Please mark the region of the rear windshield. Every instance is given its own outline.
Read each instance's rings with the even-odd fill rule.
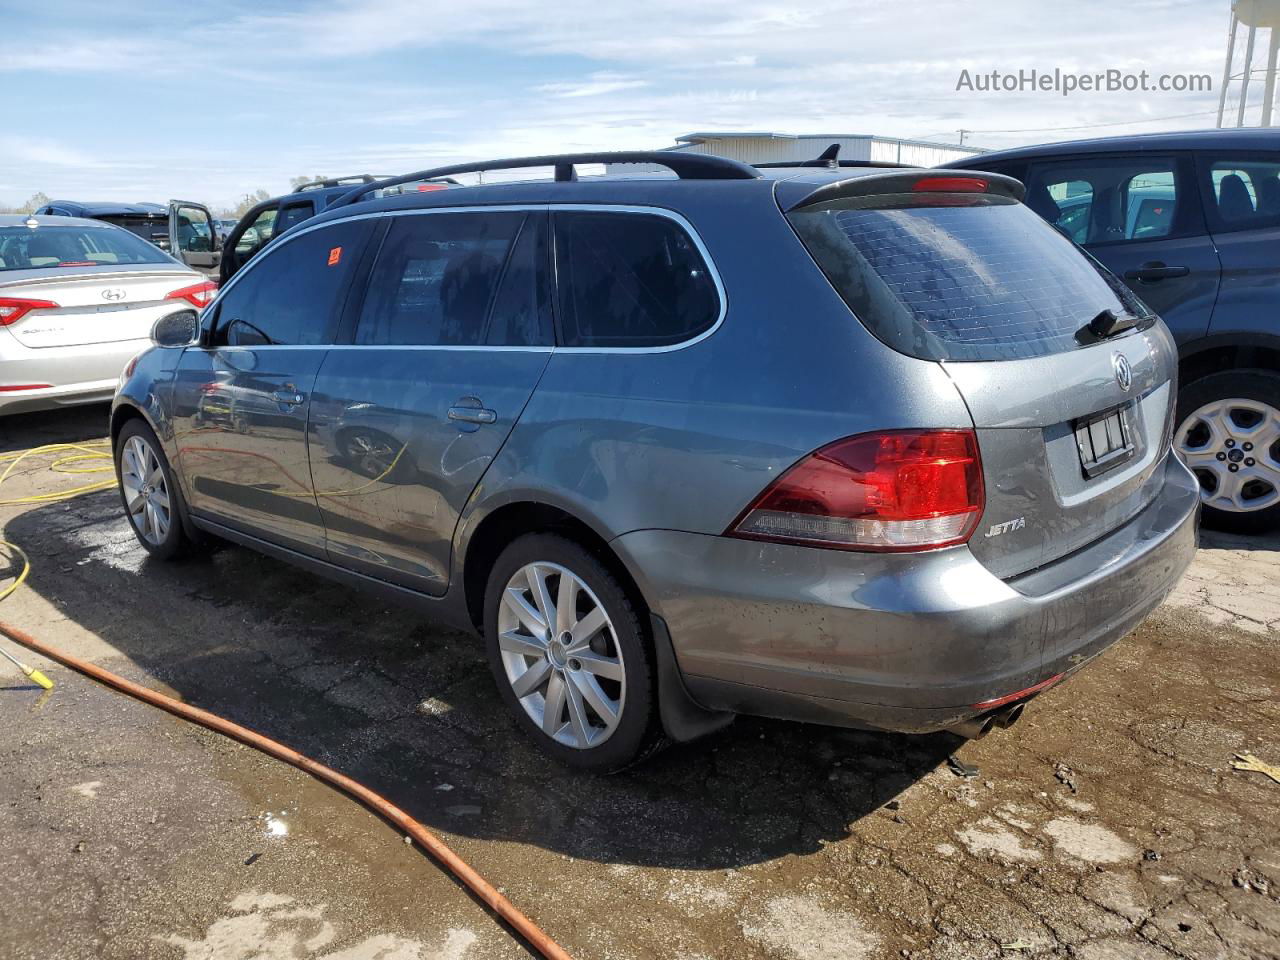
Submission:
[[[1120,317],[1145,316],[1150,312],[1108,272],[1022,204],[1002,198],[891,196],[841,200],[791,213],[789,219],[825,274],[861,321],[880,339],[903,353],[924,359],[966,361],[1030,358],[1076,349],[1080,344],[1074,335],[1105,309]]]
[[[118,264],[172,263],[171,259],[155,246],[128,232],[110,227],[54,226],[41,225],[35,228],[24,226],[0,226],[0,271],[9,271],[42,268],[58,268]]]

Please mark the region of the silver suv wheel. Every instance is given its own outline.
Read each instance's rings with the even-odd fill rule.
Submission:
[[[504,588],[498,612],[498,644],[505,675],[519,704],[542,732],[560,744],[578,749],[596,748],[614,735],[625,708],[626,674],[612,621],[602,603],[581,578],[566,567],[550,562],[532,562],[518,569]]]
[[[1239,398],[1228,398],[1204,404],[1184,419],[1175,436],[1174,447],[1178,455],[1200,479],[1202,503],[1218,510],[1241,513],[1264,509],[1280,503],[1280,410],[1258,400]]]
[[[121,484],[129,518],[139,534],[146,542],[158,546],[164,542],[171,525],[171,503],[163,469],[155,452],[143,437],[135,435],[127,439],[121,455]]]

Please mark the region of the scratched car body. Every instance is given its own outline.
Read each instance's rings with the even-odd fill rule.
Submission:
[[[176,316],[121,381],[110,423],[125,508],[145,548],[172,557],[208,534],[233,540],[323,574],[405,600],[484,638],[501,698],[527,733],[555,758],[593,770],[619,769],[663,739],[688,740],[744,713],[887,730],[978,735],[1016,720],[1024,704],[1133,628],[1174,585],[1195,550],[1196,480],[1169,451],[1176,356],[1167,329],[1129,291],[1021,204],[1021,184],[1000,175],[849,167],[757,170],[728,160],[661,153],[534,158],[466,168],[555,166],[557,177],[366,200],[363,187],[272,244],[233,279],[199,318]],[[676,175],[576,178],[573,164],[607,161],[667,165]]]

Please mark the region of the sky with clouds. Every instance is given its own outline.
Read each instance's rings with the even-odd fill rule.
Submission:
[[[63,199],[165,200],[173,196],[227,205],[252,189],[287,192],[289,177],[302,174],[397,173],[459,160],[583,149],[659,148],[694,130],[773,130],[792,133],[861,133],[954,141],[965,127],[971,142],[993,147],[1087,136],[1091,125],[1101,134],[1213,126],[1227,36],[1228,0],[972,0],[968,3],[750,0],[541,0],[254,2],[0,0],[0,203],[19,203],[38,190]],[[956,89],[959,74],[1025,69],[1090,73],[1107,69],[1212,75],[1213,91],[1195,93],[981,93]]]

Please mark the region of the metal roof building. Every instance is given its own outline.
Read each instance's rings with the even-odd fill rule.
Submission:
[[[799,135],[771,132],[696,132],[677,137],[677,145],[665,149],[676,151],[712,154],[753,164],[758,163],[812,160],[833,143],[840,143],[840,159],[900,163],[927,168],[984,152],[979,148],[944,143],[855,134],[807,134]]]

